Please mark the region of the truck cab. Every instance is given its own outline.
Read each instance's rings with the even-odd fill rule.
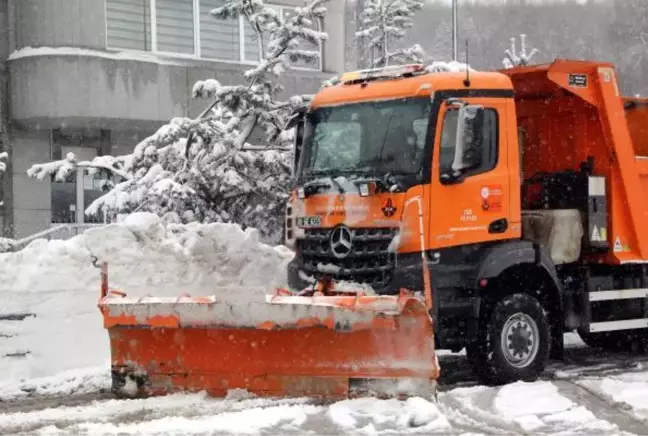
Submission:
[[[411,65],[348,73],[316,94],[308,110],[296,117],[295,183],[286,213],[286,243],[297,251],[288,271],[289,285],[298,290],[312,286],[321,276],[330,276],[343,288],[345,282],[362,283],[369,293],[396,294],[402,289],[421,292],[431,290],[436,348],[467,349],[469,360],[484,383],[534,379],[542,372],[550,356],[561,357],[564,331],[578,330],[588,343],[605,347],[616,342],[642,342],[648,325],[647,282],[648,236],[638,221],[647,214],[641,176],[644,168],[633,152],[633,133],[642,125],[640,111],[627,115],[630,107],[641,107],[643,102],[619,97],[613,65],[559,60],[549,64],[494,72],[442,69]],[[618,308],[623,307],[630,319],[619,319]]]

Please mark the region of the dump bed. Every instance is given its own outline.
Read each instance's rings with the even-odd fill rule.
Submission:
[[[591,159],[595,175],[604,176],[608,208],[608,227],[600,230],[609,243],[611,250],[599,260],[615,264],[648,260],[648,228],[645,224],[648,213],[648,100],[620,96],[614,65],[604,63],[558,60],[550,64],[528,67],[522,67],[501,71],[511,77],[515,91],[517,121],[520,138],[521,166],[522,176],[525,180],[539,173],[569,170],[579,171],[582,164]]]
[[[623,101],[626,117],[635,155],[638,160],[648,159],[648,98],[639,98],[625,97],[621,100]]]

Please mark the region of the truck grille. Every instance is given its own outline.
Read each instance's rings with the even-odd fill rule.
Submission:
[[[391,280],[395,263],[395,253],[389,251],[389,245],[398,232],[398,228],[351,228],[352,241],[351,250],[347,256],[341,259],[334,256],[331,249],[330,236],[333,229],[306,229],[304,239],[299,239],[297,245],[302,258],[302,268],[306,273],[317,276],[322,273],[318,269],[318,264],[333,265],[340,269],[331,274],[335,279],[353,281],[370,285],[376,289],[384,288]]]

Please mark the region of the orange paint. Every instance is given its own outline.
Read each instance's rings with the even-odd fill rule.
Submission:
[[[196,391],[207,390],[211,395],[224,396],[228,389],[241,388],[260,395],[284,396],[301,395],[332,397],[346,397],[350,380],[357,378],[388,377],[412,377],[435,381],[439,373],[434,353],[432,325],[426,307],[417,299],[404,295],[391,297],[309,297],[320,302],[327,298],[348,307],[351,300],[357,300],[365,312],[373,304],[386,298],[401,303],[400,314],[390,315],[377,313],[367,322],[358,322],[342,326],[335,325],[334,317],[323,319],[305,317],[294,320],[292,328],[269,321],[260,323],[256,328],[229,326],[220,327],[178,326],[183,321],[174,316],[164,317],[157,316],[138,322],[132,317],[118,314],[120,305],[111,306],[107,301],[102,307],[110,338],[112,364],[115,371],[123,367],[144,370],[149,381],[142,393],[148,395],[163,394],[178,391]]]
[[[517,122],[525,132],[525,140],[523,162],[524,177],[527,178],[538,172],[549,172],[567,169],[578,170],[580,163],[594,156],[594,172],[606,178],[609,220],[607,234],[611,248],[608,254],[590,260],[614,264],[648,260],[648,228],[642,224],[648,217],[648,204],[645,199],[648,192],[647,165],[636,158],[648,150],[646,140],[642,139],[648,120],[648,113],[643,105],[635,110],[626,110],[624,104],[630,102],[645,104],[645,99],[633,99],[620,96],[614,66],[606,63],[561,60],[550,64],[502,71],[510,75],[516,91],[515,109]],[[587,87],[570,85],[570,73],[586,77]],[[623,251],[615,253],[614,246],[617,239],[622,243]],[[509,131],[516,127],[511,124]]]
[[[643,105],[630,112],[623,105],[629,103],[645,105],[648,100],[622,98],[619,93],[614,67],[607,63],[558,61],[551,64],[511,69],[496,73],[472,72],[471,89],[514,91],[514,98],[473,94],[461,99],[497,112],[497,159],[492,168],[454,184],[441,184],[441,143],[444,117],[449,108],[442,103],[435,124],[430,182],[410,187],[405,193],[377,193],[373,183],[366,198],[354,192],[317,194],[301,201],[293,191],[292,207],[300,216],[319,217],[321,234],[314,234],[311,239],[326,241],[326,230],[341,224],[351,227],[398,229],[397,254],[418,253],[445,248],[521,238],[521,182],[537,173],[579,169],[581,163],[594,156],[594,173],[606,177],[609,218],[607,236],[612,248],[608,254],[586,260],[614,263],[648,260],[648,227],[642,225],[648,217],[648,161],[637,157],[648,154],[648,112]],[[127,314],[129,305],[110,304],[106,269],[102,271],[102,298],[99,304],[110,339],[113,369],[142,370],[149,381],[141,389],[147,394],[206,390],[213,395],[224,396],[228,389],[243,388],[260,395],[305,395],[331,397],[348,395],[350,382],[355,378],[410,377],[433,381],[439,376],[434,347],[434,333],[429,311],[434,297],[429,274],[424,275],[425,304],[406,291],[392,297],[336,295],[334,283],[319,281],[312,296],[296,300],[288,290],[278,289],[269,304],[287,305],[296,317],[261,319],[250,325],[237,325],[237,320],[211,320],[203,326],[177,315],[154,316],[143,320]],[[444,73],[350,85],[327,87],[314,96],[313,107],[414,96],[429,96],[440,91],[466,90],[465,73]],[[178,299],[174,304],[222,304],[205,297]],[[336,322],[336,311],[355,312],[361,321]],[[500,232],[488,229],[492,223],[506,220],[507,226]],[[329,305],[315,316],[303,308]],[[614,251],[615,239],[622,241],[623,251]]]
[[[178,328],[180,325],[179,319],[175,316],[164,316],[159,315],[148,318],[146,324],[152,327]]]

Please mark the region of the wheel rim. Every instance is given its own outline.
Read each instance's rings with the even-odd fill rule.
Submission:
[[[531,316],[523,313],[516,313],[507,320],[502,330],[500,343],[503,354],[508,363],[517,368],[522,368],[526,367],[533,362],[538,353],[539,345],[539,330],[536,323]]]

